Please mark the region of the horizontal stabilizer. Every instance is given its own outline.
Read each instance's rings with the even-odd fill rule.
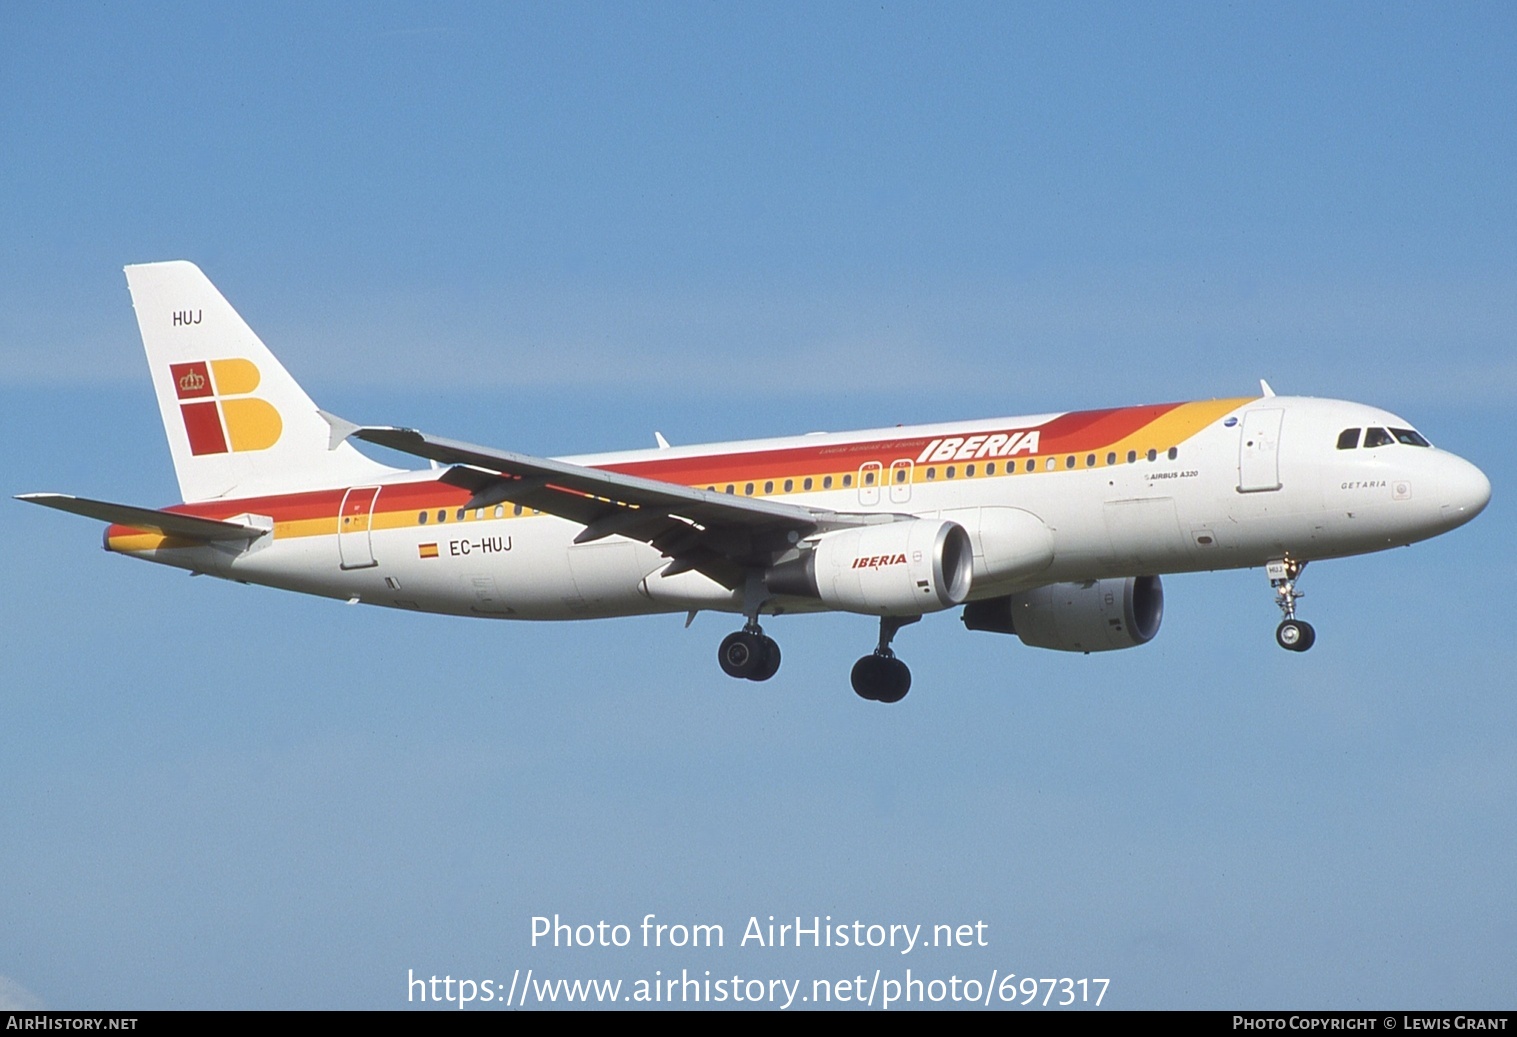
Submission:
[[[269,531],[257,527],[157,510],[94,500],[55,493],[19,494],[16,499],[45,506],[102,521],[119,524],[166,536],[205,541],[254,540]]]

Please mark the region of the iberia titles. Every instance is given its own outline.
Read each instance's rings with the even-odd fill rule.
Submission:
[[[907,560],[903,553],[861,557],[855,559],[851,567],[855,569],[869,568],[905,564]]]
[[[935,439],[928,443],[915,462],[919,463],[975,460],[985,458],[1000,458],[1022,453],[1037,454],[1040,430],[1034,429],[1029,431],[1019,431]]]

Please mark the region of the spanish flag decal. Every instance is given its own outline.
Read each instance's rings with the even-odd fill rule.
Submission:
[[[419,557],[423,559],[434,558],[438,557],[438,545],[435,543],[424,543],[419,545]]]

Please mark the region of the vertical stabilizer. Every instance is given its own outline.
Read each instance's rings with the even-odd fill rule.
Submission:
[[[182,496],[186,502],[326,488],[372,482],[394,470],[365,457],[346,442],[329,449],[330,428],[313,402],[198,267],[186,260],[127,266],[125,270]]]

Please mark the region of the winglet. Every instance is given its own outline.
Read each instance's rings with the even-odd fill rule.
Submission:
[[[658,448],[662,450],[670,449],[670,444],[661,432],[655,430],[654,435]]]
[[[318,409],[318,413],[327,423],[330,429],[328,451],[335,450],[353,434],[362,427],[328,412]]]
[[[1276,395],[1275,391],[1271,388],[1267,381],[1261,378],[1260,383],[1261,391],[1265,397],[1273,397]]]

